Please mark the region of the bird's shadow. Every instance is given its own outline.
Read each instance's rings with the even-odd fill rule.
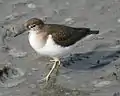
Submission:
[[[119,60],[120,55],[120,51],[118,50],[114,51],[95,51],[84,53],[79,53],[73,54],[69,56],[62,59],[62,63],[64,67],[75,70],[91,70],[101,68],[111,63],[112,62],[117,60],[118,58]]]

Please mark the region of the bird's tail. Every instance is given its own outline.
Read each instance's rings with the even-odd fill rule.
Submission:
[[[99,30],[91,30],[90,29],[89,34],[99,34]]]

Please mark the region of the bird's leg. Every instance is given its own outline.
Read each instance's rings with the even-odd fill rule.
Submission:
[[[59,59],[54,57],[52,61],[51,59],[50,61],[55,63],[56,62],[58,66],[57,68],[58,70],[61,63]]]
[[[59,66],[60,64],[60,60],[57,58],[53,58],[52,62],[53,60],[54,62],[54,63],[52,67],[52,68],[44,79],[46,80],[46,82],[49,80],[50,76],[58,64]]]
[[[59,66],[60,64],[61,63],[59,59],[54,57],[52,60],[49,61],[56,63],[54,62],[58,63]]]

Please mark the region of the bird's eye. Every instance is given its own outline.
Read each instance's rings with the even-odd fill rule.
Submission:
[[[36,26],[35,23],[32,27],[32,28]]]
[[[30,26],[28,27],[31,28],[32,28],[36,26],[35,24]]]

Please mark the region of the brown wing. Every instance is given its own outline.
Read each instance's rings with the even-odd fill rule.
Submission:
[[[50,34],[52,34],[53,40],[58,44],[65,47],[69,46],[76,43],[76,42],[84,37],[89,34],[90,29],[88,28],[74,28],[66,26],[53,24],[51,24],[49,25],[49,29],[48,29]]]

